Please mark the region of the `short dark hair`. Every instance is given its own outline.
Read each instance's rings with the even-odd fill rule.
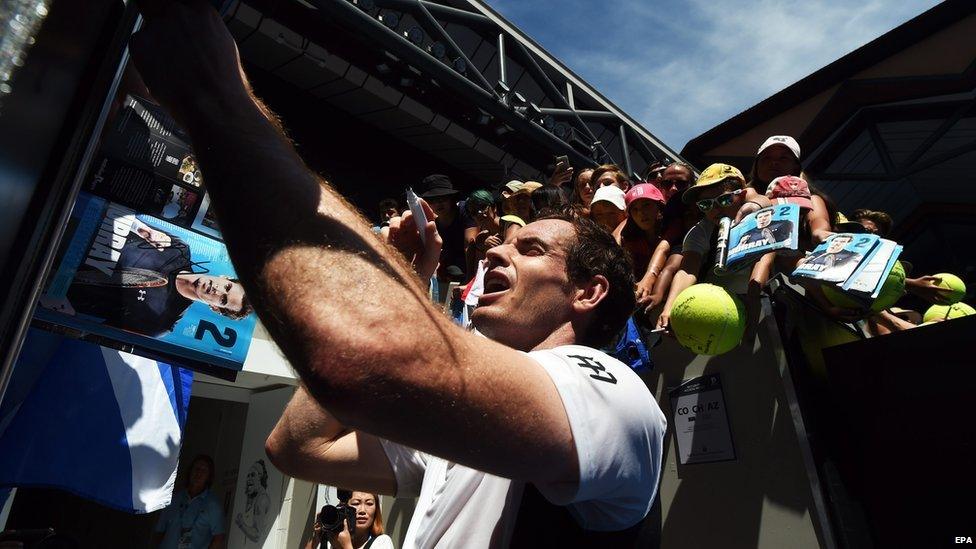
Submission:
[[[254,309],[245,291],[242,297],[241,307],[239,310],[235,310],[225,307],[216,307],[216,312],[224,316],[233,320],[240,320],[248,316]],[[240,280],[237,278],[228,278],[230,282],[241,284]]]
[[[208,467],[208,477],[205,483],[205,485],[208,489],[212,484],[215,474],[215,465],[213,459],[209,456],[205,454],[197,454],[190,463],[186,480],[187,484],[189,484],[190,478],[190,474],[194,465],[198,462],[202,462]]]
[[[866,219],[872,221],[878,229],[880,236],[885,237],[890,233],[893,223],[892,218],[885,212],[866,209],[856,209],[852,215],[852,219],[858,221],[862,219]]]
[[[381,216],[389,209],[395,209],[399,214],[400,210],[400,205],[399,201],[393,198],[386,198],[379,201],[378,206],[378,211]]]
[[[575,231],[576,239],[566,252],[566,270],[570,283],[579,284],[589,282],[595,275],[603,275],[609,283],[608,294],[597,307],[585,333],[581,335],[579,343],[595,347],[602,347],[610,344],[623,328],[636,306],[632,263],[629,256],[610,233],[591,220],[581,215],[578,210],[571,207],[564,207],[559,210],[537,220],[555,219],[571,223]]]

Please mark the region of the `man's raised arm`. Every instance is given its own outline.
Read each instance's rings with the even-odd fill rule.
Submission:
[[[142,1],[146,24],[132,40],[133,58],[151,92],[189,133],[234,265],[267,328],[301,376],[311,395],[344,425],[498,475],[542,482],[575,482],[578,478],[577,457],[566,412],[551,378],[526,355],[462,331],[428,302],[426,293],[401,257],[373,235],[368,224],[339,194],[307,168],[269,114],[251,94],[232,38],[216,12],[205,2]]]

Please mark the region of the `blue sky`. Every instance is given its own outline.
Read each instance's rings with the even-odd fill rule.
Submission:
[[[939,3],[933,0],[806,0],[656,0],[487,0],[490,5],[672,148],[680,151],[687,141]]]

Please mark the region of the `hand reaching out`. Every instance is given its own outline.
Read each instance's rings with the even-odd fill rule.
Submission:
[[[906,290],[929,302],[934,304],[945,305],[950,303],[952,292],[950,288],[943,287],[938,285],[941,281],[940,277],[932,276],[923,276],[915,279],[906,279],[905,284]]]

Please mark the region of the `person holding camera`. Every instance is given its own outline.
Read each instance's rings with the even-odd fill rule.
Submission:
[[[329,505],[323,506],[313,526],[313,535],[304,549],[319,549],[323,540],[327,539],[331,549],[394,549],[392,538],[385,534],[378,495],[372,493],[355,491],[348,493],[345,499],[341,495],[344,491],[340,490],[340,505],[336,506]],[[350,520],[354,524],[350,530]]]

